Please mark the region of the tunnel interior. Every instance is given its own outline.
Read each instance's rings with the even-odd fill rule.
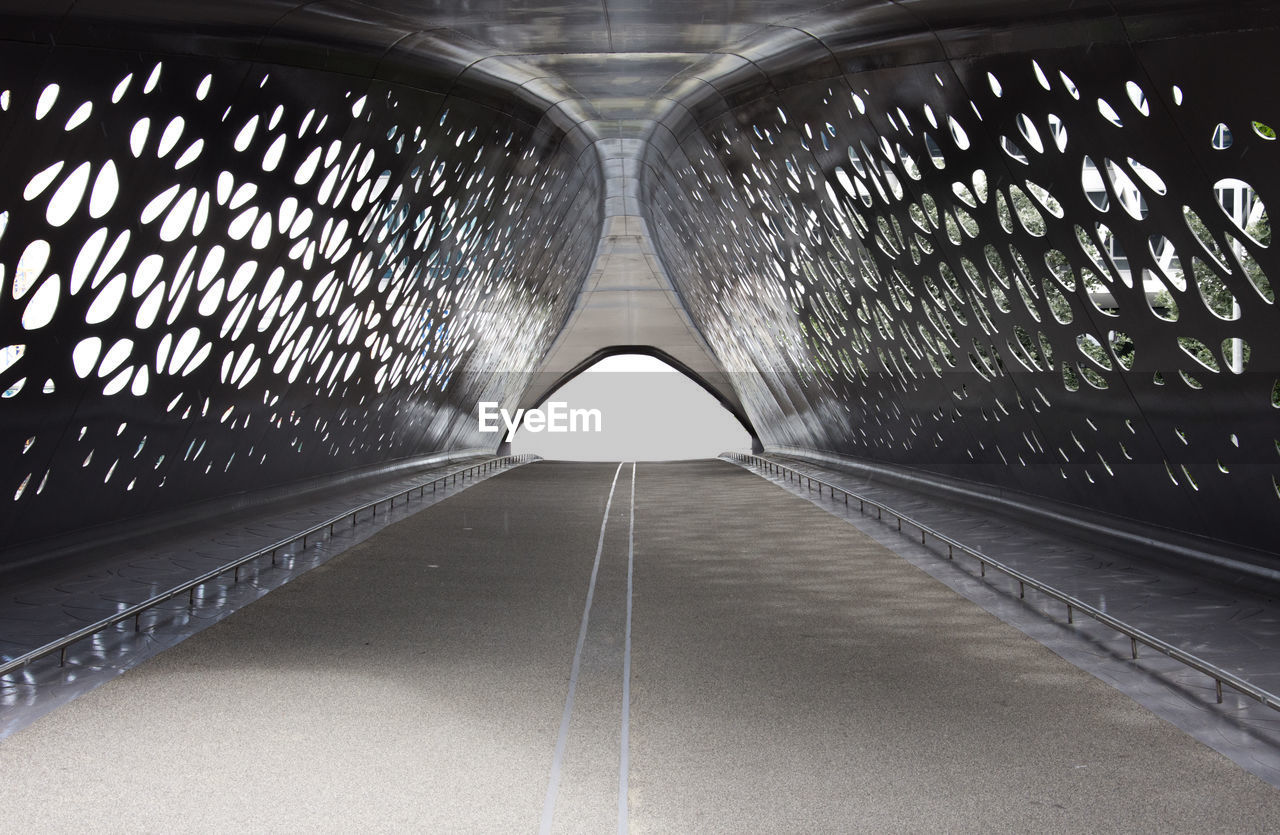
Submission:
[[[8,3],[0,65],[0,143],[8,173],[0,182],[0,456],[7,481],[0,499],[1,562],[56,541],[90,543],[107,527],[239,500],[261,489],[336,479],[446,453],[494,452],[499,439],[477,429],[478,403],[528,408],[595,358],[645,345],[702,383],[764,447],[1031,504],[1062,519],[1122,527],[1275,568],[1280,484],[1280,339],[1272,278],[1278,274],[1265,201],[1280,188],[1277,105],[1257,56],[1270,53],[1278,18],[1273,4],[1108,2],[884,3],[612,3],[560,15],[541,3],[419,7],[395,2],[105,3]]]

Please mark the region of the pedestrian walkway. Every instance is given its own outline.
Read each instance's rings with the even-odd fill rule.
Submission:
[[[273,550],[239,571],[224,570],[188,594],[160,604],[136,624],[128,620],[65,647],[65,665],[57,652],[0,676],[0,740],[33,720],[176,644],[416,510],[451,495],[493,471],[466,476],[468,468],[490,458],[439,456],[318,489],[258,493],[236,510],[142,530],[105,538],[93,547],[52,556],[37,569],[0,575],[0,662],[9,662],[251,554]],[[359,514],[359,525],[343,523],[305,544],[293,540],[318,524],[379,501],[379,513],[370,508]],[[405,502],[405,490],[417,491]]]
[[[797,472],[893,508],[1005,564],[1273,693],[1280,689],[1280,602],[1275,597],[1275,587],[1242,577],[1235,580],[1195,573],[1195,564],[1159,562],[1140,551],[1127,551],[1100,537],[1086,539],[1067,529],[1038,527],[988,505],[969,504],[790,456],[772,455],[768,458]],[[782,488],[802,496],[856,528],[958,592],[1275,786],[1280,787],[1280,713],[1226,686],[1218,703],[1213,679],[1161,653],[1143,647],[1135,661],[1127,637],[1089,618],[1077,615],[1071,624],[1061,603],[1028,589],[1024,600],[1016,580],[994,571],[983,572],[972,558],[946,559],[947,549],[934,540],[921,547],[912,524],[899,533],[891,516],[880,522],[873,511],[861,514],[856,501],[847,507],[841,497],[813,491],[805,479],[760,472]]]
[[[468,831],[639,832],[959,831],[1275,831],[1280,828],[1280,793],[910,565],[842,520],[732,464],[706,461],[632,465],[541,462],[503,473],[397,523],[224,620],[0,743],[0,804],[12,829],[128,831]]]

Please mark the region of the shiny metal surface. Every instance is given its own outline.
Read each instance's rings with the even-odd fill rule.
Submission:
[[[105,525],[191,512],[254,490],[340,479],[364,467],[492,443],[473,424],[476,403],[528,401],[582,361],[619,345],[648,345],[674,356],[774,446],[966,481],[980,490],[1150,529],[1209,552],[1249,553],[1259,567],[1280,568],[1280,321],[1274,299],[1280,268],[1268,231],[1228,205],[1230,194],[1280,194],[1279,113],[1266,60],[1280,31],[1280,2],[1050,0],[0,0],[0,574],[56,537],[92,543]],[[1048,655],[995,634],[943,653],[919,636],[929,612],[904,603],[902,585],[920,582],[806,513],[751,513],[752,528],[728,526],[722,501],[691,502],[668,485],[716,480],[718,463],[657,471],[640,509],[642,551],[665,593],[640,596],[640,641],[666,635],[651,659],[636,655],[647,704],[705,717],[707,705],[738,705],[751,733],[715,717],[704,724],[731,742],[712,756],[715,768],[689,770],[716,787],[725,751],[778,750],[800,789],[781,800],[814,809],[804,792],[816,779],[895,775],[879,788],[896,813],[903,779],[944,762],[940,784],[970,803],[975,749],[1012,781],[1062,785]],[[873,483],[894,507],[1272,692],[1280,689],[1275,602]],[[522,698],[514,676],[561,631],[546,602],[562,605],[582,566],[566,561],[564,503],[540,477],[523,480],[530,572],[509,597],[525,617],[472,629],[494,605],[492,576],[512,578],[503,548],[485,547],[455,586],[429,586],[448,628],[421,633],[473,668],[479,658]],[[1218,709],[1203,675],[1191,682],[1147,655],[1119,670],[1107,639],[1010,616],[1010,600],[987,602],[1036,638],[1280,785],[1277,721],[1228,692]],[[68,578],[50,551],[49,579],[0,601],[0,643],[11,656],[64,624],[93,622],[204,571],[230,548],[269,538],[277,523],[257,520],[223,539]],[[171,643],[161,633],[98,631],[54,674],[49,659],[0,679],[0,703],[42,711]],[[210,588],[208,605],[158,609],[179,631],[194,631],[277,581],[259,574],[237,588]],[[1095,785],[1133,787],[1148,777],[1128,756],[1155,754],[1104,734],[1110,769]],[[1044,740],[1025,768],[994,690],[1020,689],[1026,733]],[[781,662],[746,691],[707,658],[735,657],[744,668],[764,658]],[[441,703],[467,707],[504,690],[451,678]],[[655,737],[681,758],[689,751],[689,723],[654,717]],[[909,717],[883,751],[846,744],[866,728]],[[927,653],[941,672],[907,712],[901,696]],[[801,758],[785,711],[800,703],[819,717]],[[424,613],[404,583],[392,585],[412,600],[381,615],[385,635]],[[254,635],[261,657],[280,662],[288,629],[275,624]],[[476,545],[463,512],[431,544]],[[874,634],[869,676],[849,664],[850,646]],[[558,698],[560,660],[529,677]],[[863,601],[827,604],[873,592],[881,624],[860,622]],[[394,546],[421,580],[420,537]],[[441,678],[415,673],[411,714]],[[960,711],[949,670],[975,680]],[[972,596],[992,592],[972,577],[946,580]],[[304,667],[358,631],[340,627]],[[1027,803],[1007,803],[1002,820],[1026,823]],[[347,612],[361,586],[329,587]],[[682,770],[652,768],[654,795]],[[728,650],[700,658],[688,634]],[[405,671],[356,647],[378,673]],[[598,659],[611,659],[610,632],[598,629]]]
[[[175,530],[105,549],[88,567],[64,567],[59,573],[10,582],[0,596],[0,665],[10,669],[0,676],[0,740],[55,709],[96,688],[376,534],[380,530],[500,472],[491,468],[474,479],[454,480],[458,464],[444,464],[353,488],[332,490],[300,502],[271,505],[204,524],[199,532]],[[381,502],[378,515],[364,514],[360,525],[339,525],[331,535],[310,538],[304,547],[300,534],[343,510],[407,492],[415,492],[413,501]],[[108,628],[102,624],[154,597],[162,589],[189,584],[200,575],[210,576],[189,597],[183,595],[148,608],[138,629],[131,618]],[[63,658],[56,652],[14,667],[15,661],[76,631],[93,633],[67,646]],[[222,568],[252,553],[285,541],[273,557],[250,561],[237,573]],[[416,496],[425,479],[438,483]]]
[[[98,55],[67,47],[38,65],[42,75],[5,92],[1,141],[12,169],[32,172],[0,181],[0,258],[11,303],[0,308],[3,402],[0,444],[13,485],[0,516],[0,533],[8,549],[86,526],[161,513],[215,498],[437,451],[495,445],[475,424],[475,400],[512,401],[564,323],[596,245],[601,181],[585,142],[529,101],[507,94],[503,118],[466,96],[311,70],[121,52]],[[28,57],[11,51],[1,59],[20,74],[35,70]]]
[[[386,513],[393,511],[398,499],[406,505],[414,498],[424,499],[429,488],[432,495],[443,493],[446,488],[534,460],[536,456],[499,457],[454,470],[388,495],[377,498],[323,520],[302,531],[296,532],[169,588],[155,593],[114,613],[0,663],[0,678],[57,653],[60,666],[64,665],[68,654],[75,644],[131,622],[135,632],[144,631],[143,620],[153,621],[158,610],[186,596],[189,607],[195,608],[198,595],[202,597],[206,585],[218,585],[229,573],[236,582],[243,572],[253,571],[259,562],[269,558],[272,566],[276,566],[280,552],[293,550],[295,545],[305,550],[309,543],[334,538],[339,529],[354,528],[362,521],[377,521],[379,509]]]
[[[767,90],[751,77],[700,95],[667,115],[649,142],[641,193],[658,251],[693,321],[716,351],[767,446],[819,450],[980,483],[994,492],[1018,493],[1070,505],[1079,517],[1115,516],[1202,538],[1207,547],[1252,549],[1257,562],[1274,566],[1280,480],[1276,425],[1280,357],[1273,276],[1280,275],[1260,201],[1234,218],[1232,205],[1280,190],[1280,161],[1269,125],[1276,107],[1244,82],[1273,30],[1262,16],[1257,30],[1131,43],[1113,18],[1098,19],[1088,46],[1042,44],[1081,29],[1077,11],[982,33],[984,44],[959,43],[966,58],[949,58],[959,31],[924,44],[912,59],[848,38],[834,56],[842,71],[783,59]],[[1235,126],[1226,142],[1214,138],[1219,125]]]
[[[1197,576],[1176,565],[1161,565],[1104,544],[1031,525],[1016,516],[991,513],[986,509],[793,456],[767,456],[779,464],[888,504],[1061,589],[1272,691],[1280,689],[1280,668],[1275,648],[1280,642],[1280,609],[1275,598],[1256,586]],[[1274,785],[1280,787],[1280,719],[1273,710],[1226,687],[1219,705],[1212,680],[1159,653],[1143,652],[1132,660],[1130,642],[1107,627],[1081,617],[1068,625],[1059,602],[1038,600],[1033,591],[1020,598],[1017,582],[991,571],[984,577],[973,562],[946,559],[945,547],[921,546],[910,531],[899,533],[891,516],[880,519],[810,490],[806,482],[773,474],[772,483],[805,498],[858,528],[904,559],[1075,664]]]
[[[1273,2],[1010,2],[450,2],[81,2],[49,5],[11,0],[2,6],[8,110],[0,111],[0,141],[15,177],[0,189],[0,261],[12,277],[26,254],[41,267],[0,311],[0,346],[25,352],[4,370],[0,458],[17,478],[0,534],[31,543],[67,526],[55,511],[73,491],[84,499],[74,525],[147,515],[261,484],[332,475],[370,462],[481,443],[467,424],[478,399],[520,403],[587,357],[621,342],[665,349],[743,410],[766,442],[865,457],[1103,512],[1275,559],[1277,471],[1274,251],[1222,212],[1222,182],[1243,182],[1264,199],[1278,188],[1273,105],[1248,80],[1276,34],[1280,5]],[[259,189],[248,202],[271,222],[218,199],[223,175]],[[89,205],[110,159],[121,197]],[[151,303],[150,255],[164,258],[162,312]],[[420,242],[405,230],[426,212],[449,219]],[[311,210],[310,257],[285,222]],[[322,176],[301,176],[312,147],[326,157]],[[294,291],[296,307],[281,318],[271,296]],[[84,197],[69,217],[52,205],[55,195]],[[1247,368],[1234,370],[1231,344],[1251,348]],[[1213,147],[1217,124],[1232,126],[1234,145]],[[101,254],[137,226],[116,262]],[[231,267],[259,264],[242,288]],[[320,246],[341,227],[352,246]],[[115,86],[131,71],[137,80],[114,101]],[[144,118],[151,133],[130,147]]]
[[[925,831],[1127,830],[1270,831],[1280,822],[1280,793],[930,578],[840,520],[725,462],[640,463],[631,500],[630,466],[544,462],[507,472],[414,516],[0,744],[0,798],[14,826],[73,829],[92,818],[105,828],[162,829],[175,818],[227,829],[309,830],[339,827],[529,832],[537,825],[561,738],[565,752],[551,832],[617,831],[624,773],[630,826],[641,831],[841,831],[855,821],[871,829]],[[628,771],[619,762],[628,602],[634,603]],[[574,657],[581,658],[568,733],[559,736]]]
[[[1268,708],[1280,711],[1280,696],[1132,624],[1115,617],[1104,610],[1049,584],[943,532],[898,508],[835,484],[831,481],[758,456],[728,453],[725,458],[767,476],[780,476],[813,492],[816,484],[820,500],[824,490],[830,499],[847,507],[857,506],[860,517],[873,513],[877,520],[896,524],[898,533],[919,534],[921,546],[945,549],[948,560],[969,558],[978,565],[980,576],[985,577],[990,570],[1005,576],[1017,584],[1019,599],[1025,599],[1028,590],[1039,593],[1043,598],[1064,605],[1066,623],[1073,624],[1077,617],[1088,617],[1130,639],[1132,660],[1139,659],[1139,646],[1154,650],[1210,678],[1214,683],[1217,703],[1222,704],[1224,685]]]

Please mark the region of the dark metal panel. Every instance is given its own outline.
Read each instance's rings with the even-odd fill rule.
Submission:
[[[1126,39],[1115,11],[1116,3],[1111,0],[1048,0],[1037,2],[1033,10],[996,0],[981,0],[959,4],[927,0],[906,0],[904,7],[919,17],[929,29],[936,33],[952,59],[1002,53],[1030,53],[1040,49],[1051,49],[1065,44],[1116,43]]]
[[[823,42],[804,30],[790,26],[770,26],[736,53],[748,60],[769,78],[771,86],[780,91],[787,88],[838,76],[841,71],[839,63]]]
[[[945,57],[937,37],[920,15],[898,0],[883,0],[831,10],[830,14],[812,16],[798,24],[824,44],[843,63],[846,73],[916,64],[940,60]]]
[[[48,21],[46,38],[60,45],[118,49],[126,46],[138,50],[253,60],[261,34],[303,3],[293,0],[232,0],[218,3],[200,2],[173,3],[162,0],[131,0],[124,2],[109,0],[77,0],[64,16]]]
[[[388,82],[404,84],[443,94],[449,91],[464,67],[476,58],[469,44],[451,41],[439,30],[412,32],[396,41],[383,57],[377,69],[378,77]]]
[[[35,4],[27,0],[0,0],[0,13],[5,21],[3,36],[6,41],[50,44],[49,31],[59,21],[74,7],[75,0],[53,0],[47,3]]]
[[[608,31],[603,5],[594,3],[532,2],[452,2],[409,0],[373,0],[364,4],[369,18],[387,14],[419,20],[429,28],[448,28],[459,38],[489,44],[502,54],[545,53],[576,51],[603,51],[608,49]]]
[[[1265,30],[1132,46],[1124,39],[1024,51],[995,36],[989,44],[1001,54],[864,72],[737,103],[733,118],[712,119],[683,141],[685,155],[651,155],[642,187],[657,245],[691,314],[733,377],[753,422],[767,442],[829,451],[963,478],[1250,548],[1275,550],[1280,442],[1275,406],[1280,334],[1269,276],[1280,274],[1272,249],[1233,226],[1214,193],[1223,180],[1238,179],[1264,200],[1280,186],[1276,144],[1267,134],[1269,101],[1258,99],[1254,60],[1274,36]],[[1231,149],[1214,149],[1213,130],[1221,121],[1236,127]],[[1251,350],[1243,373],[1229,369],[1234,338]]]
[[[301,5],[273,22],[261,38],[255,58],[260,61],[309,68],[361,77],[371,77],[389,50],[417,30],[410,21],[369,20],[359,5],[348,0],[323,0]]]
[[[101,522],[172,510],[195,501],[435,451],[483,445],[472,411],[477,398],[511,401],[565,320],[594,252],[600,212],[600,172],[581,163],[582,138],[569,143],[540,109],[533,123],[494,113],[464,97],[303,69],[62,47],[50,51],[8,49],[3,58],[27,84],[10,88],[0,122],[10,175],[0,183],[0,263],[5,267],[0,308],[0,468],[9,483],[0,512],[0,535],[12,545]],[[36,74],[20,67],[47,53]]]
[[[1116,3],[1116,9],[1131,40],[1137,42],[1188,36],[1196,36],[1214,32],[1228,32],[1272,28],[1280,24],[1280,5],[1273,0],[1232,0],[1228,2],[1204,3],[1197,0],[1125,0]]]
[[[60,510],[80,498],[74,525],[173,508],[201,498],[477,441],[466,417],[477,398],[513,398],[568,314],[597,244],[604,197],[593,148],[597,125],[651,140],[641,174],[650,227],[686,307],[733,375],[755,426],[775,443],[830,450],[962,478],[1251,547],[1273,548],[1277,493],[1275,254],[1223,211],[1227,193],[1269,199],[1279,186],[1269,65],[1279,3],[1175,0],[1054,1],[1031,8],[1005,0],[708,4],[630,0],[591,5],[325,0],[316,3],[85,1],[73,6],[7,2],[0,148],[14,177],[0,184],[0,263],[6,267],[0,310],[0,459],[19,482],[0,532],[20,541],[67,524]],[[109,159],[120,190],[100,214],[90,206]],[[1251,349],[1243,374],[1230,370],[1233,339]],[[257,264],[250,279],[208,265],[216,250],[226,267]],[[276,229],[242,219],[249,208],[271,213]],[[80,201],[67,217],[51,203],[55,192]],[[309,179],[298,174],[317,148],[324,161]],[[294,236],[291,221],[307,209],[313,221]],[[50,82],[60,85],[47,111],[39,104]],[[115,84],[131,72],[133,84],[112,102]],[[233,209],[241,183],[257,190]]]

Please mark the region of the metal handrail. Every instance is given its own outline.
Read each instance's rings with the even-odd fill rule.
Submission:
[[[300,541],[305,550],[309,538],[326,529],[331,538],[338,522],[350,518],[352,527],[356,527],[358,515],[366,511],[372,511],[371,520],[376,518],[378,506],[386,504],[390,510],[402,496],[407,502],[414,491],[421,497],[428,487],[435,493],[438,485],[457,483],[460,475],[463,479],[508,466],[517,466],[539,459],[536,455],[525,454],[495,458],[447,473],[420,484],[348,510],[309,528],[207,572],[114,614],[0,664],[0,677],[54,652],[60,652],[60,665],[65,664],[67,648],[71,645],[131,618],[135,619],[135,631],[141,631],[141,614],[186,592],[190,595],[190,604],[195,605],[195,589],[231,570],[237,582],[241,567],[270,553],[275,566],[278,551]]]
[[[1195,655],[1166,642],[1079,599],[986,555],[887,505],[768,459],[753,455],[731,452],[723,455],[745,465],[753,465],[770,472],[786,475],[789,480],[806,481],[811,492],[817,484],[819,496],[825,487],[834,501],[837,494],[842,494],[847,507],[851,498],[858,500],[860,513],[865,514],[867,506],[875,507],[878,521],[887,513],[897,520],[897,529],[900,533],[904,522],[919,531],[922,546],[926,544],[926,537],[931,537],[947,546],[947,559],[953,559],[957,550],[979,561],[981,576],[985,577],[987,568],[991,568],[1017,581],[1019,585],[1019,599],[1025,599],[1026,588],[1030,587],[1066,605],[1067,623],[1073,624],[1076,611],[1083,613],[1129,638],[1132,658],[1137,660],[1139,644],[1149,647],[1211,678],[1215,683],[1217,702],[1222,704],[1224,684],[1272,709],[1280,710],[1280,697],[1239,677]]]

